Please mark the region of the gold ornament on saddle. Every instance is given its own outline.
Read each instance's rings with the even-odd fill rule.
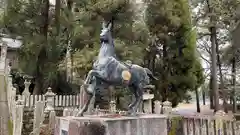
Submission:
[[[122,70],[122,77],[124,81],[129,81],[131,78],[131,74],[128,70],[124,70],[123,72]]]

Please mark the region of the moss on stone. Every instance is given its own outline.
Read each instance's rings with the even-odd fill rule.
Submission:
[[[8,131],[9,135],[13,135],[13,124],[11,120],[10,119],[9,117],[8,123],[8,127],[9,133]]]

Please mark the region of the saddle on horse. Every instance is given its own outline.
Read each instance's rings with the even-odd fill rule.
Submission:
[[[127,66],[127,68],[131,69],[133,64],[132,65],[132,61],[128,60],[122,63],[126,66]]]

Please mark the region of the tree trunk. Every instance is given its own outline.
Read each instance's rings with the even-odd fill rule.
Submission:
[[[151,49],[151,56],[152,54],[151,60],[152,58],[151,68],[150,68],[154,74],[155,70],[156,58],[157,50],[155,40],[152,45],[150,51]]]
[[[55,0],[55,21],[57,33],[57,35],[59,35],[60,29],[60,22],[59,19],[60,21],[60,16],[61,2],[60,0]]]
[[[71,23],[68,28],[67,26],[67,48],[66,61],[67,73],[66,71],[67,75],[66,73],[67,81],[71,83],[72,83],[73,77],[72,73],[73,73],[72,69],[73,65],[73,60],[72,62],[73,57],[71,51],[72,53],[72,42],[71,40],[73,27]],[[67,0],[67,5],[68,11],[67,16],[69,21],[72,22],[73,20],[73,1],[71,0]]]
[[[218,88],[217,75],[217,66],[216,51],[216,42],[215,44],[216,38],[216,29],[217,28],[213,27],[209,29],[211,29],[211,34],[212,50],[212,75],[213,79],[212,80],[212,88],[214,92],[214,102],[215,108],[214,110],[215,112],[219,110],[220,109],[219,102],[219,92]]]
[[[120,97],[117,93],[116,96],[116,105],[117,109],[120,109],[121,111],[122,107],[120,101]]]
[[[41,94],[42,88],[44,88],[40,85],[43,83],[39,80],[40,81],[36,81],[35,84],[33,91],[33,95],[36,95]]]
[[[215,23],[216,17],[215,17],[211,3],[207,0],[208,7],[209,9],[209,13],[212,13],[210,17],[210,25],[209,29],[211,34],[211,54],[212,64],[211,68],[212,80],[212,88],[214,92],[214,100],[215,106],[214,110],[215,112],[219,110],[220,109],[219,102],[219,93],[217,79],[217,63],[216,46],[216,28]]]
[[[219,52],[220,54],[219,49],[219,45],[217,41],[217,38],[215,42],[216,43],[216,47],[217,59],[217,63],[220,76],[220,88],[222,92],[223,102],[224,112],[227,113],[228,113],[228,105],[226,99],[227,101],[227,93],[224,88],[224,84],[222,71],[221,66],[220,56]],[[216,32],[217,31],[213,32],[216,33]],[[216,35],[215,36],[216,38]]]
[[[206,105],[206,95],[205,90],[202,90],[202,93],[203,105]]]
[[[44,89],[44,84],[47,85],[43,82],[43,76],[42,69],[44,69],[45,61],[47,58],[46,45],[47,47],[48,41],[48,34],[49,16],[49,6],[50,8],[49,0],[43,0],[42,4],[44,4],[44,6],[41,10],[41,14],[43,22],[42,23],[40,27],[40,33],[43,37],[44,35],[44,39],[41,45],[42,46],[40,51],[38,55],[37,65],[36,78],[36,85],[34,89],[33,94],[39,94],[42,92],[40,91]]]
[[[214,96],[212,86],[212,76],[210,76],[209,89],[210,87],[209,91],[210,103],[210,109],[214,109]]]
[[[201,109],[200,111],[200,107],[199,94],[197,88],[195,88],[196,100],[197,112],[200,113]]]
[[[44,36],[46,41],[47,41],[48,36],[48,32],[49,18],[49,6],[50,8],[49,0],[43,0],[42,4],[44,4],[44,6],[41,12],[42,20],[43,18],[42,22],[43,21],[40,27],[40,33]]]
[[[167,81],[168,74],[167,67],[167,45],[165,44],[163,44],[163,71],[164,71],[162,75],[163,75],[163,80]],[[167,100],[169,99],[167,99],[168,97],[168,82],[163,82],[163,87],[162,102],[163,102]]]
[[[236,61],[235,54],[235,50],[233,50],[234,54],[233,52],[232,68],[232,84],[233,88],[231,97],[233,104],[232,112],[235,113],[236,113],[237,108],[236,105],[236,95],[235,97],[236,92],[235,94],[236,88]]]

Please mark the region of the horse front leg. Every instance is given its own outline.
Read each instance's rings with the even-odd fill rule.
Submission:
[[[80,116],[78,117],[83,116],[83,113],[87,111],[91,100],[92,100],[93,96],[93,94],[89,93],[86,92],[87,100],[84,104],[84,105],[76,115],[76,116]]]
[[[87,95],[87,100],[88,101],[84,102],[84,106],[82,108],[80,107],[82,106],[78,107],[82,109],[77,113],[77,116],[83,116],[83,113],[87,111],[89,107],[89,105],[94,104],[95,102],[94,97],[95,99],[95,93],[97,82],[97,80],[94,76],[92,81],[91,79],[91,84],[87,87],[84,86],[84,84],[81,88],[81,90],[84,90],[85,92],[86,97]]]
[[[87,111],[89,109],[89,105],[90,107],[94,106],[95,100],[95,87],[96,87],[94,83],[93,85],[94,89],[92,93],[89,93],[85,88],[84,91],[85,89],[85,94],[87,97],[86,96],[87,100],[88,101],[85,101],[83,106],[81,109],[81,106],[79,107],[80,111],[78,112],[76,116],[83,116],[83,113]],[[90,109],[92,109],[91,107]]]
[[[103,72],[105,71],[94,70],[90,70],[86,79],[85,84],[89,84],[90,81],[92,77],[95,77],[99,79],[106,80],[107,78],[107,73]]]
[[[99,77],[95,74],[99,72],[95,70],[90,70],[88,73],[88,74],[84,82],[83,86],[85,90],[89,93],[93,93],[95,88],[96,84],[92,85],[91,82],[94,78],[96,82],[96,77]],[[95,81],[94,83],[96,83]]]
[[[86,84],[87,86],[90,82],[92,77],[91,73],[92,74],[91,72],[93,71],[91,69],[88,73],[86,78],[84,82],[84,87],[86,88],[87,87]]]
[[[78,112],[76,116],[83,116],[83,113],[87,111],[89,107],[90,103],[93,104],[95,104],[90,102],[93,101],[94,101],[95,95],[96,86],[99,78],[103,78],[102,74],[101,73],[101,72],[94,70],[90,70],[86,79],[84,83],[83,88],[87,94],[87,103],[86,101],[82,109]]]

